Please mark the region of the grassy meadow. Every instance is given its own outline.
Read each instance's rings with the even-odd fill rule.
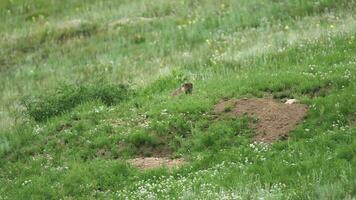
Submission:
[[[15,199],[241,199],[356,199],[356,0],[155,0],[82,0],[0,0],[0,200]],[[284,98],[294,98],[309,106],[307,117],[290,133],[288,138],[270,145],[253,142],[254,131],[249,125],[251,118],[217,118],[212,110],[221,99],[260,98],[271,95],[278,101]],[[140,170],[127,163],[128,158],[162,156],[181,158],[189,162],[182,167],[171,169],[165,167],[149,170]],[[173,98],[169,95],[184,82],[194,83],[193,94]]]

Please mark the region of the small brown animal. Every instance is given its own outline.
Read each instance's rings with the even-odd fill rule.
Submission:
[[[182,84],[180,88],[177,89],[170,95],[175,96],[179,95],[184,92],[186,94],[191,94],[193,89],[193,84],[191,83],[186,83]]]

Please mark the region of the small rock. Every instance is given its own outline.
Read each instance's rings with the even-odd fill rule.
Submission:
[[[289,99],[284,103],[287,104],[294,104],[300,102],[296,99]]]

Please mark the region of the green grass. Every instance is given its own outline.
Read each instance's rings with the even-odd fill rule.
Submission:
[[[66,85],[59,88],[55,91],[51,93],[37,97],[27,97],[23,100],[23,104],[25,107],[27,114],[31,117],[36,121],[42,121],[46,120],[51,117],[57,116],[69,111],[76,107],[76,106],[85,102],[98,100],[102,101],[105,105],[110,106],[117,104],[124,100],[128,98],[130,92],[126,85],[115,85],[105,84],[98,82],[100,83],[93,84],[89,86],[78,86]]]
[[[356,2],[348,0],[285,0],[163,1],[138,0],[134,1],[48,1],[2,0],[0,4],[0,113],[0,199],[140,199],[356,199],[356,127],[356,55]],[[253,131],[249,126],[250,118],[217,118],[213,111],[214,105],[222,99],[249,97],[262,97],[269,94],[278,99],[295,98],[309,106],[306,119],[291,132],[288,139],[269,145],[253,143]],[[165,168],[141,171],[127,164],[129,157],[167,155],[173,158],[182,157],[190,163],[173,171]],[[193,94],[171,98],[170,93],[185,81],[194,82]]]

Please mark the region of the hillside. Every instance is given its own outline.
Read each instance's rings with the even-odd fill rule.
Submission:
[[[0,0],[0,118],[0,200],[15,199],[284,199],[356,199],[356,0],[185,0],[179,1],[119,0],[32,0]],[[187,81],[193,83],[193,92],[172,97],[171,93]],[[299,100],[294,105],[283,104],[289,99]]]

